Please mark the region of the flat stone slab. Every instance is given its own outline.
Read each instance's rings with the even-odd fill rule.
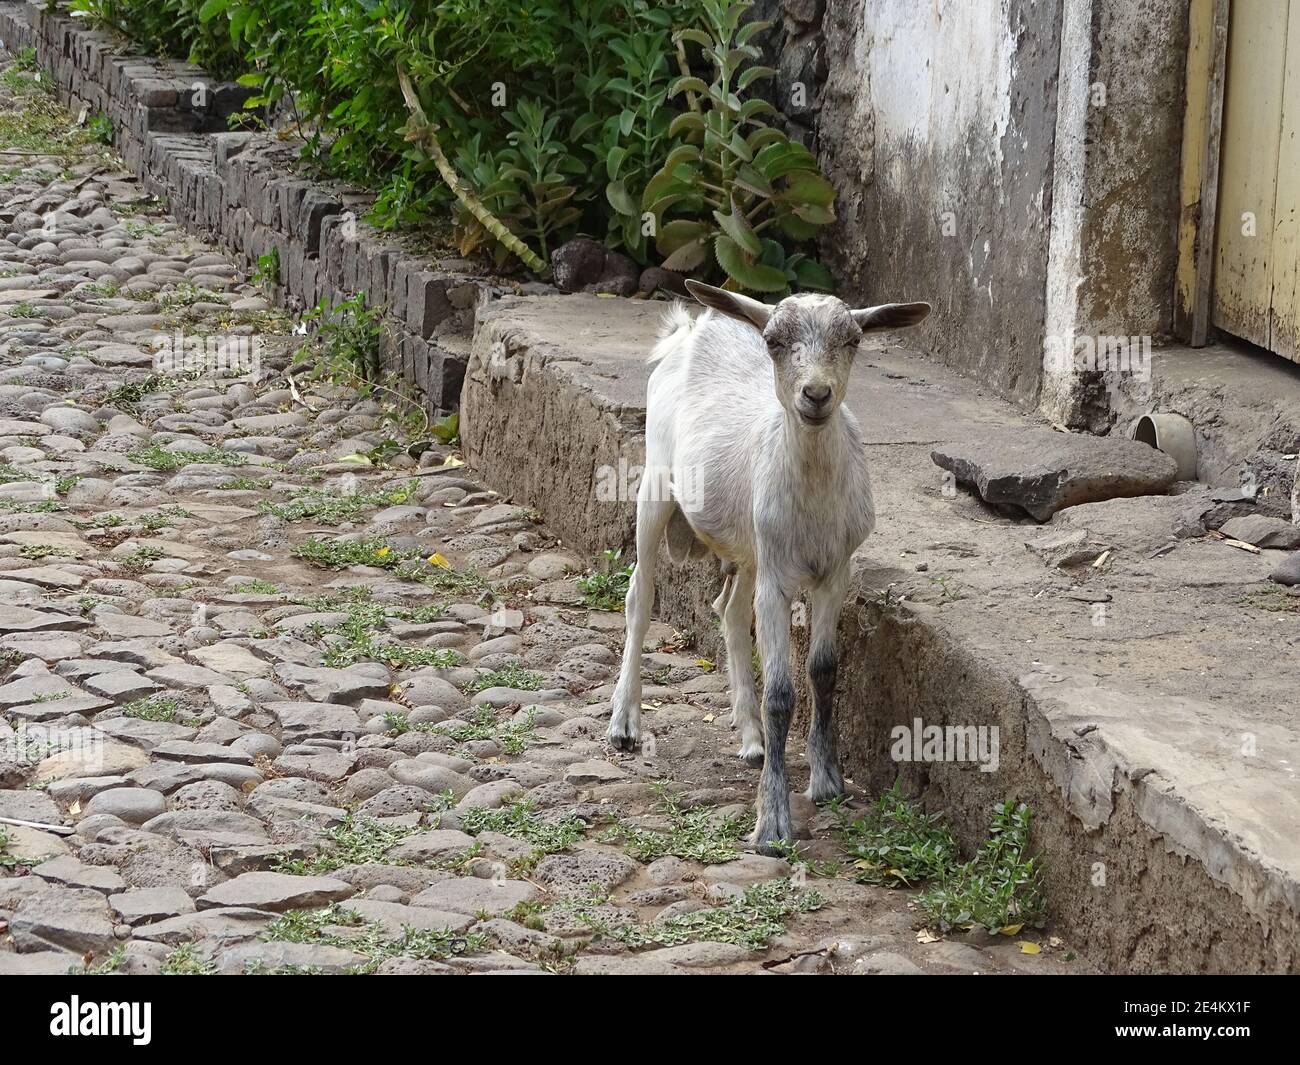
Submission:
[[[324,906],[347,898],[355,893],[355,888],[343,881],[328,877],[296,876],[279,873],[258,871],[245,873],[218,885],[197,900],[200,908],[229,907],[243,907],[280,912],[292,909],[306,909]]]
[[[10,921],[10,930],[15,946],[20,953],[37,951],[66,950],[82,953],[101,954],[110,951],[117,943],[109,908],[104,895],[94,890],[53,888],[28,896],[19,904]]]
[[[342,908],[357,914],[366,920],[381,924],[391,935],[398,936],[407,927],[423,930],[448,930],[454,932],[463,932],[477,920],[473,915],[450,911],[446,911],[423,905],[406,905],[399,903],[365,899],[353,899],[343,904]]]
[[[1255,514],[1230,519],[1219,528],[1224,535],[1263,548],[1270,548],[1289,551],[1300,548],[1300,526],[1269,515]]]
[[[520,903],[534,900],[538,895],[538,890],[533,884],[523,881],[504,881],[500,882],[472,877],[460,877],[437,883],[412,898],[412,905],[471,915],[485,913],[495,916],[508,912]]]
[[[944,444],[930,452],[934,463],[953,474],[958,483],[971,485],[989,505],[1025,512],[1042,522],[1066,507],[1120,497],[1163,494],[1177,479],[1175,460],[1148,445],[1117,437],[1097,437],[1032,428],[985,433],[975,438]]]

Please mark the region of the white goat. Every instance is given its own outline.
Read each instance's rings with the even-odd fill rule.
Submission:
[[[658,362],[648,384],[645,470],[638,496],[635,567],[626,599],[626,643],[607,736],[615,747],[630,749],[639,742],[642,650],[654,598],[654,570],[660,541],[667,535],[671,558],[710,550],[723,560],[724,586],[713,606],[722,619],[732,697],[732,725],[741,731],[740,757],[762,769],[753,842],[766,852],[791,834],[784,751],[795,698],[788,655],[792,600],[806,590],[812,607],[809,675],[815,703],[808,744],[812,780],[807,795],[818,802],[843,794],[832,715],[838,618],[848,582],[850,557],[875,525],[872,495],[859,424],[842,404],[855,352],[865,332],[914,325],[930,312],[927,303],[891,304],[853,311],[834,296],[792,296],[773,306],[711,286],[687,281],[692,296],[710,309],[693,321],[682,304],[673,306],[651,359]],[[751,626],[755,613],[764,684],[762,725],[751,670]]]

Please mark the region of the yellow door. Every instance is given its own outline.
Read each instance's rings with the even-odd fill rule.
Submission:
[[[1300,0],[1231,0],[1221,147],[1215,251],[1213,322],[1218,328],[1300,362],[1300,302],[1297,298],[1297,257],[1300,252]]]

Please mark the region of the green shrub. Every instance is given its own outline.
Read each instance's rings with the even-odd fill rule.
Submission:
[[[376,189],[377,199],[368,221],[383,228],[408,227],[449,215],[460,254],[489,253],[501,269],[521,264],[544,276],[555,245],[579,233],[594,234],[643,265],[652,262],[776,297],[797,288],[830,289],[830,275],[801,249],[833,216],[834,193],[809,152],[782,132],[777,109],[753,92],[775,72],[761,65],[754,41],[768,23],[746,20],[754,0],[443,0],[320,0],[73,0],[96,24],[113,27],[147,50],[183,56],[256,89],[249,108],[291,115],[306,141],[306,153],[332,174]]]
[[[212,0],[71,0],[70,10],[94,26],[115,31],[151,54],[189,61],[202,67],[216,77],[226,79],[237,77],[246,69],[240,51],[236,48],[224,26],[204,20],[204,10],[212,6]]]

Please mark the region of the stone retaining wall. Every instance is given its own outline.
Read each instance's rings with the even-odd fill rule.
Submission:
[[[277,298],[293,309],[312,307],[323,299],[332,306],[358,295],[385,312],[384,362],[425,393],[430,411],[458,405],[476,304],[494,293],[489,283],[471,264],[459,259],[432,259],[405,250],[396,238],[386,236],[359,221],[372,201],[366,193],[339,183],[311,180],[294,171],[300,143],[272,135],[229,131],[230,116],[244,109],[252,89],[217,81],[194,65],[123,54],[123,43],[34,3],[0,2],[0,39],[11,51],[30,46],[73,112],[105,113],[113,124],[114,145],[150,192],[166,198],[179,221],[219,243],[251,265],[275,251],[280,259]]]

